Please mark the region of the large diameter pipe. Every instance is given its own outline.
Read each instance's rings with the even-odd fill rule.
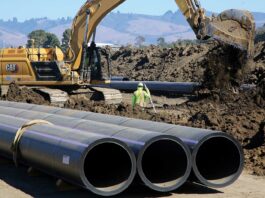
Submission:
[[[201,83],[197,82],[171,82],[151,81],[143,81],[144,84],[146,84],[150,91],[154,93],[161,93],[166,94],[171,93],[181,95],[192,95],[196,94],[196,92],[204,86]],[[118,90],[132,92],[136,90],[140,81],[130,81],[125,77],[114,77],[109,84],[95,85],[93,86],[108,88],[116,89]],[[255,88],[257,86],[250,84],[244,84],[240,86],[240,91],[247,91]]]
[[[118,76],[112,76],[111,79],[111,81],[129,81],[129,78],[128,77]]]
[[[154,92],[163,93],[171,93],[183,95],[183,94],[190,95],[195,94],[195,91],[199,89],[202,85],[200,83],[192,82],[169,82],[149,81],[143,81],[144,84],[146,84],[150,91]],[[117,81],[117,79],[115,80],[110,82],[110,84],[94,85],[98,87],[110,88],[125,91],[135,91],[140,81]]]
[[[0,107],[0,113],[28,119],[40,119],[48,121],[54,124],[84,131],[88,131],[118,139],[128,144],[131,149],[133,150],[137,157],[137,167],[139,175],[142,180],[147,186],[156,191],[165,192],[171,191],[176,189],[186,182],[191,172],[191,155],[189,149],[181,140],[176,137],[171,136],[154,132],[120,126],[82,119],[39,112],[7,107]]]
[[[43,124],[38,124],[27,128],[19,143],[19,155],[18,162],[40,170],[48,174],[67,181],[73,184],[84,188],[98,195],[105,196],[111,196],[119,194],[129,187],[133,180],[136,172],[136,161],[133,152],[121,141],[91,133],[86,133],[76,130],[55,126],[51,126]],[[30,120],[21,119],[3,115],[0,115],[0,155],[11,158],[13,154],[11,148],[15,136],[19,128]]]
[[[10,102],[0,102],[0,105],[11,106],[16,108],[29,109],[36,111],[54,113],[52,114],[63,115],[90,120],[114,124],[122,126],[138,128],[139,129],[156,131],[162,133],[172,135],[181,138],[186,143],[192,151],[192,161],[193,171],[199,182],[210,187],[216,187],[216,188],[228,186],[238,179],[243,170],[244,162],[243,150],[240,144],[232,137],[224,133],[216,131],[186,127],[154,122],[115,116],[73,110],[63,109],[55,107],[50,107],[35,105]]]
[[[83,119],[96,120],[100,122],[116,124],[128,127],[135,127],[141,129],[154,131],[169,135],[175,136],[183,140],[188,145],[192,152],[192,164],[195,175],[199,182],[207,186],[218,188],[227,186],[236,181],[243,171],[244,163],[244,157],[241,145],[232,137],[222,132],[214,131],[210,130],[179,126],[162,123],[133,119],[120,117],[116,117],[100,114],[92,114],[88,113]],[[78,113],[70,110],[62,109],[55,114],[68,115],[72,112],[74,114]]]

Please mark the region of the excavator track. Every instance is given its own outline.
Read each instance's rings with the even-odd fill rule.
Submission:
[[[49,100],[50,104],[56,106],[63,107],[65,103],[69,98],[68,93],[62,90],[58,89],[44,88],[38,87],[34,87],[33,90],[34,91],[40,94],[40,95],[44,96],[45,99]]]
[[[71,92],[69,95],[79,99],[85,99],[91,101],[104,101],[105,104],[120,104],[122,101],[122,97],[123,97],[120,91],[115,89],[109,88],[104,88],[92,86],[88,86],[90,87],[82,88],[78,89]]]
[[[90,89],[96,92],[102,96],[103,96],[103,98],[106,104],[118,104],[122,102],[122,95],[120,91],[115,89],[108,88],[94,87],[90,87]]]

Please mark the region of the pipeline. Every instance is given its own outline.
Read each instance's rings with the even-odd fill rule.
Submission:
[[[201,87],[202,89],[202,84],[197,82],[170,82],[150,81],[143,81],[144,85],[145,83],[149,89],[152,93],[167,94],[168,94],[172,93],[178,95],[195,95],[197,90],[198,91]],[[129,79],[125,77],[114,77],[110,83],[111,84],[94,85],[92,86],[99,87],[109,88],[116,89],[122,91],[132,92],[136,90],[138,85],[140,81],[129,81]],[[256,88],[256,86],[252,84],[244,84],[240,86],[239,90],[244,92]]]
[[[40,119],[48,121],[56,125],[63,126],[84,131],[88,131],[117,139],[126,143],[133,150],[137,157],[137,167],[138,173],[144,184],[145,184],[152,189],[161,192],[167,192],[172,191],[178,188],[187,181],[191,171],[191,155],[188,147],[180,140],[176,137],[171,136],[154,132],[120,126],[93,121],[80,119],[34,111],[32,111],[8,107],[4,107],[0,106],[0,114],[3,114],[26,119]]]
[[[201,87],[200,83],[192,82],[169,82],[149,81],[143,81],[143,82],[149,89],[151,91],[154,93],[172,93],[182,95],[191,95],[195,94],[196,90],[197,90]],[[99,87],[110,88],[119,90],[124,91],[129,91],[131,92],[136,90],[138,85],[140,81],[127,81],[127,79],[120,81],[119,82],[119,78],[115,78],[114,80],[109,83],[111,84],[94,85],[92,86]]]
[[[42,171],[57,178],[59,178],[86,189],[98,195],[105,196],[111,196],[119,194],[129,187],[133,180],[136,172],[136,161],[133,153],[126,144],[118,140],[91,133],[85,133],[81,131],[39,123],[24,129],[25,130],[20,140],[17,145],[19,147],[17,159],[19,163],[22,163]],[[29,121],[24,119],[4,115],[0,115],[0,153],[3,157],[12,158],[13,154],[11,146],[19,128]]]
[[[7,106],[16,108],[25,109],[41,112],[46,112],[58,115],[68,116],[81,119],[113,124],[127,127],[131,127],[143,130],[155,131],[161,133],[178,137],[188,145],[192,152],[192,161],[193,171],[198,181],[206,186],[219,188],[220,187],[224,187],[229,185],[236,181],[243,171],[244,162],[243,151],[239,143],[233,138],[225,133],[216,131],[179,126],[168,124],[141,120],[95,113],[64,109],[53,107],[44,106],[0,101],[0,106]]]
[[[111,81],[129,81],[129,78],[121,76],[112,76],[111,79]]]

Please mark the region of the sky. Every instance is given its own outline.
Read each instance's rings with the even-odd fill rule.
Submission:
[[[85,1],[85,0],[22,0],[4,0],[1,5],[0,10],[0,19],[6,20],[11,19],[15,17],[20,21],[24,21],[25,19],[47,17],[51,19],[55,19],[63,17],[74,17],[78,10]],[[114,11],[118,11],[128,13],[137,13],[155,15],[160,15],[164,14],[168,10],[176,11],[178,9],[175,3],[175,0],[127,0]],[[210,11],[216,12],[220,12],[226,9],[232,8],[243,9],[247,9],[251,11],[261,12],[265,12],[265,5],[264,0],[201,0],[201,6]]]

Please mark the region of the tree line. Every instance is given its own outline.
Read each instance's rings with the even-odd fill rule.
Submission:
[[[47,32],[43,30],[39,30],[33,31],[28,35],[28,40],[26,45],[28,48],[33,47],[40,48],[38,47],[47,48],[53,48],[57,47],[61,48],[65,53],[67,49],[69,41],[70,41],[71,29],[66,29],[63,33],[63,37],[61,41],[61,42],[55,34]]]

